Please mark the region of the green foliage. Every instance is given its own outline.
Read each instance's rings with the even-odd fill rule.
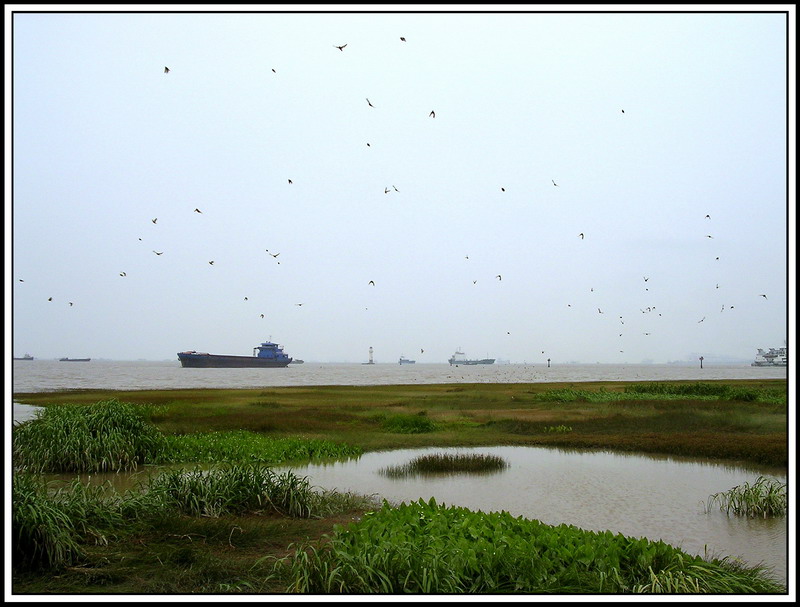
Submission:
[[[654,382],[626,386],[624,390],[626,394],[635,395],[644,398],[654,398],[658,396],[703,397],[712,397],[722,400],[747,402],[780,403],[786,403],[786,393],[779,390],[756,389],[752,388],[733,386],[721,383],[706,383],[702,382],[690,383],[668,383]]]
[[[768,517],[785,515],[787,510],[787,484],[774,479],[770,479],[760,475],[752,485],[746,482],[727,491],[714,494],[709,497],[708,508],[717,503],[722,511],[731,514],[752,517]]]
[[[325,541],[298,546],[293,554],[275,564],[276,574],[288,579],[288,591],[304,593],[602,593],[658,592],[668,587],[670,592],[782,592],[782,587],[756,572],[741,573],[721,560],[709,562],[687,554],[663,542],[632,538],[609,532],[593,533],[568,525],[551,526],[504,512],[485,513],[437,505],[434,499],[392,507],[385,503],[381,509],[348,526],[338,526]]]
[[[294,475],[290,470],[280,475],[269,468],[257,464],[229,465],[209,470],[196,469],[191,470],[177,469],[163,472],[148,483],[150,493],[160,496],[169,508],[188,515],[216,517],[227,514],[271,511],[290,516],[306,518],[312,515],[312,491],[307,478]]]
[[[509,464],[501,457],[491,454],[456,454],[441,453],[417,456],[406,464],[387,467],[380,472],[391,478],[396,478],[419,474],[444,474],[463,472],[476,473],[493,472],[507,468]]]
[[[135,469],[138,465],[157,459],[166,443],[162,434],[145,420],[147,409],[142,406],[111,399],[91,405],[52,405],[42,411],[38,417],[16,427],[13,433],[13,459],[16,466],[32,472],[82,472],[127,471]]]
[[[437,430],[437,425],[427,417],[424,411],[417,414],[398,414],[392,415],[383,420],[382,424],[382,428],[388,432],[406,434],[414,434],[432,432]]]
[[[249,462],[277,465],[288,461],[313,460],[324,458],[337,458],[359,456],[362,452],[362,448],[322,439],[276,438],[244,430],[239,431],[194,433],[183,435],[170,435],[166,437],[167,446],[161,460],[167,462],[219,463],[234,461],[244,463]]]

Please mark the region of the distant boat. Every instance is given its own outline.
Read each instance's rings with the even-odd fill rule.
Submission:
[[[466,365],[491,364],[494,364],[495,359],[491,358],[479,359],[467,359],[464,353],[460,351],[460,347],[448,360],[450,365],[457,365],[461,364]]]
[[[183,367],[200,368],[256,368],[285,367],[292,362],[292,358],[285,354],[282,347],[273,342],[267,341],[256,347],[252,356],[227,355],[220,355],[198,352],[193,350],[180,352],[177,355]]]
[[[92,359],[88,358],[75,358],[63,357],[65,358],[60,358],[59,361],[74,362],[88,362]]]
[[[292,359],[289,364],[303,364],[304,362],[304,360],[300,359]]]
[[[13,360],[34,360],[34,357],[31,355],[27,353],[22,357],[14,357]]]
[[[416,360],[411,360],[401,355],[399,359],[399,364],[415,364]]]
[[[781,348],[771,348],[766,353],[763,349],[759,348],[755,359],[751,366],[788,366],[788,351],[786,347]]]

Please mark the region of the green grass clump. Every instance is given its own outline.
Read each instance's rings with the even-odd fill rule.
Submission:
[[[485,513],[439,505],[432,499],[393,507],[385,503],[382,508],[347,526],[336,526],[332,535],[315,544],[301,545],[293,554],[275,563],[274,575],[287,579],[289,592],[310,593],[460,593],[639,593],[660,591],[702,593],[780,593],[785,589],[757,569],[743,570],[722,560],[705,561],[662,542],[631,538],[609,532],[589,532],[570,525],[552,526],[504,512]]]
[[[267,467],[256,464],[244,465],[230,465],[208,470],[195,469],[191,470],[178,469],[164,472],[148,483],[148,490],[162,498],[169,508],[188,515],[217,517],[222,515],[249,512],[273,512],[300,518],[309,518],[312,514],[312,490],[307,478],[297,476],[290,471],[280,474]]]
[[[786,514],[787,508],[787,496],[786,492],[787,484],[774,479],[759,476],[757,480],[752,485],[746,482],[727,491],[717,493],[709,496],[708,507],[718,504],[720,510],[729,514],[752,517],[761,517],[782,516]]]
[[[240,430],[196,433],[181,435],[168,435],[163,461],[168,462],[217,463],[236,461],[242,463],[253,462],[275,465],[290,461],[351,457],[359,455],[364,451],[359,447],[322,439],[277,438],[254,432]]]
[[[427,417],[424,411],[417,414],[398,414],[392,415],[383,420],[381,427],[388,432],[406,434],[415,434],[432,432],[437,430],[437,425]]]
[[[158,458],[166,444],[164,436],[145,419],[146,407],[111,399],[91,405],[55,405],[47,407],[34,419],[17,426],[13,433],[13,458],[15,466],[31,472],[80,472],[131,471],[139,465]]]
[[[650,383],[628,385],[624,388],[624,392],[629,395],[637,395],[643,398],[655,398],[659,396],[701,397],[712,397],[722,400],[749,402],[759,402],[775,404],[786,404],[786,395],[783,391],[771,389],[760,389],[703,382],[687,383],[668,383],[654,382]]]
[[[417,456],[405,465],[390,466],[382,470],[381,473],[391,478],[397,478],[414,475],[459,473],[463,472],[470,473],[481,473],[498,471],[507,468],[509,464],[501,457],[491,454],[452,454],[441,453]]]

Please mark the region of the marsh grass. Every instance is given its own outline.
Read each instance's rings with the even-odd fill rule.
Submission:
[[[381,474],[390,478],[399,478],[416,475],[426,475],[464,473],[484,473],[500,471],[508,467],[508,462],[501,457],[493,454],[451,453],[435,453],[415,457],[406,464],[389,466],[380,470]]]
[[[298,544],[292,554],[274,564],[274,574],[284,580],[290,593],[460,593],[629,593],[633,592],[746,593],[779,593],[785,589],[758,570],[741,570],[722,561],[707,561],[683,552],[663,542],[632,538],[609,532],[591,532],[567,525],[552,526],[504,512],[483,513],[439,504],[434,499],[393,506],[384,503],[383,507],[346,526],[336,526],[333,533],[322,541]]]
[[[298,461],[315,460],[323,458],[342,458],[358,456],[363,452],[362,448],[328,440],[285,437],[272,437],[244,430],[223,432],[206,432],[181,435],[170,435],[166,437],[167,446],[161,460],[167,462],[218,463],[227,462],[257,462],[267,464],[279,464],[289,461]]]
[[[99,486],[75,480],[69,485],[54,490],[41,476],[22,472],[14,474],[13,482],[12,547],[15,571],[61,569],[86,560],[88,546],[108,546],[144,529],[157,528],[166,522],[172,528],[176,516],[214,518],[242,515],[277,516],[301,519],[335,516],[349,511],[376,507],[375,497],[313,489],[306,477],[300,477],[289,471],[278,473],[265,466],[251,464],[225,466],[208,470],[192,469],[176,469],[160,473],[140,482],[138,489],[119,493],[109,484]]]
[[[751,517],[772,517],[785,515],[787,510],[787,484],[760,475],[753,484],[745,483],[738,485],[727,491],[716,493],[709,496],[707,510],[715,505],[728,514]]]
[[[55,405],[47,407],[36,418],[16,427],[13,433],[13,460],[16,467],[32,472],[80,472],[131,471],[139,465],[158,458],[166,444],[164,436],[152,425],[145,420],[148,408],[111,399],[90,405]]]
[[[385,431],[393,433],[410,434],[416,434],[432,432],[438,429],[437,425],[427,417],[426,411],[422,411],[416,414],[394,414],[387,417],[383,420],[381,426]]]

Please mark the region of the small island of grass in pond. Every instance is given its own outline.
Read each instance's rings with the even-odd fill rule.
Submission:
[[[708,501],[707,510],[715,504],[719,504],[720,510],[730,515],[753,517],[762,517],[785,516],[787,509],[787,497],[786,492],[787,484],[774,479],[769,479],[760,475],[754,484],[745,483],[738,485],[727,491],[716,493],[710,496]]]
[[[419,456],[406,464],[387,467],[381,470],[381,474],[391,478],[398,478],[415,475],[461,473],[481,473],[494,472],[505,469],[509,466],[506,460],[498,456],[489,454],[451,454],[439,453]]]

